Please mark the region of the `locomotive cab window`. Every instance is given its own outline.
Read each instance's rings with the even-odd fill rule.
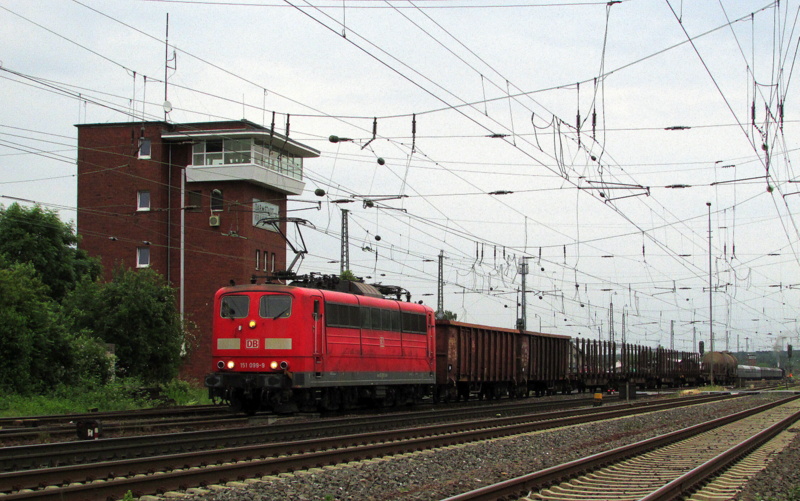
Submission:
[[[262,318],[270,318],[274,319],[283,318],[287,318],[291,315],[292,301],[292,297],[288,295],[265,295],[260,298],[259,313]]]
[[[226,296],[223,296],[221,303],[220,316],[223,318],[243,318],[247,316],[249,309],[249,297],[242,295],[230,295]]]

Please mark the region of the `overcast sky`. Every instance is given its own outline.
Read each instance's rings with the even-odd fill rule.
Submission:
[[[709,337],[709,316],[713,317],[715,349],[765,349],[799,340],[800,280],[798,155],[797,51],[800,32],[797,1],[723,1],[642,0],[614,2],[535,0],[299,1],[185,1],[6,0],[0,6],[0,203],[35,202],[59,211],[65,221],[76,218],[76,124],[164,119],[166,55],[170,123],[245,119],[269,126],[274,113],[277,131],[285,132],[288,116],[290,137],[323,152],[305,163],[306,192],[289,206],[310,223],[301,230],[310,251],[299,272],[339,273],[341,208],[350,210],[350,266],[357,275],[410,289],[414,298],[436,308],[437,258],[444,251],[445,307],[464,321],[512,328],[518,315],[521,257],[528,256],[528,329],[608,340],[612,304],[614,337],[653,346],[661,345],[688,351]],[[709,310],[709,207],[711,202],[711,274],[713,310]],[[330,135],[354,139],[333,144]],[[164,48],[169,13],[169,49]],[[321,200],[321,210],[303,200]]]

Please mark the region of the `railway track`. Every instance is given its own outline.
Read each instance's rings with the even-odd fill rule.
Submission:
[[[242,427],[269,420],[285,420],[285,416],[279,416],[267,414],[249,417],[231,412],[229,407],[211,406],[190,406],[165,409],[148,409],[133,411],[119,411],[99,413],[86,413],[63,415],[48,415],[11,418],[0,418],[0,445],[4,446],[25,444],[59,442],[79,439],[75,424],[82,421],[93,421],[101,423],[101,438],[148,434],[181,430],[188,431],[218,427]],[[514,408],[528,407],[570,407],[587,404],[589,397],[566,401],[516,400],[512,404],[475,401],[447,405],[451,409],[464,408],[468,410],[480,409],[485,413],[490,405],[496,405],[499,412],[523,412]],[[442,405],[423,404],[416,406],[415,411],[440,409]],[[617,396],[607,396],[606,401],[612,403],[618,401]],[[386,413],[404,412],[398,408],[386,409]],[[360,411],[362,415],[373,415],[374,409]],[[320,415],[304,414],[300,417],[314,418]]]
[[[682,399],[650,405],[626,405],[575,411],[571,417],[563,412],[521,416],[496,417],[392,430],[383,430],[364,433],[191,452],[23,471],[13,471],[0,474],[0,492],[6,493],[4,501],[23,499],[59,500],[120,498],[130,489],[134,495],[157,493],[310,468],[465,443],[640,413],[660,410],[722,399],[727,396]]]
[[[101,434],[98,438],[106,438],[167,432],[179,430],[186,431],[214,428],[222,426],[246,426],[251,421],[247,418],[227,413],[211,417],[205,416],[182,418],[139,419],[120,422],[94,421],[100,423]],[[29,444],[71,441],[80,438],[77,422],[23,429],[17,428],[12,428],[0,430],[0,444]]]
[[[173,418],[177,417],[219,415],[231,412],[226,408],[216,405],[198,405],[196,406],[187,406],[164,408],[143,409],[134,411],[91,412],[59,415],[46,415],[15,417],[6,417],[0,418],[0,431],[12,429],[19,429],[59,425],[85,419],[106,420],[115,422],[136,420]]]
[[[232,414],[229,409],[219,406],[210,405],[206,406],[192,406],[146,409],[130,411],[96,412],[60,415],[48,415],[11,418],[0,418],[0,444],[5,445],[58,442],[81,438],[81,426],[89,427],[98,424],[102,437],[108,437],[132,434],[154,433],[160,430],[199,429],[218,426],[220,421],[227,421],[235,426],[237,419],[241,426],[247,423],[245,418]]]
[[[588,406],[589,399],[566,402],[555,402],[544,405],[520,401],[476,407],[435,409],[421,412],[406,412],[366,416],[353,416],[322,420],[278,422],[240,427],[226,427],[200,431],[124,437],[87,441],[76,441],[0,448],[0,472],[18,471],[28,469],[37,469],[93,462],[145,457],[276,442],[304,440],[325,437],[457,421],[521,417],[525,421],[538,414],[545,420],[594,413],[596,408]],[[688,397],[681,401],[688,403],[700,403],[736,397],[729,395],[716,395],[701,397]],[[647,409],[659,401],[640,401],[626,407]],[[553,413],[552,408],[562,409]]]
[[[779,401],[726,417],[550,468],[449,498],[447,501],[468,501],[510,499],[565,501],[586,499],[660,501],[679,499],[697,489],[740,459],[754,451],[800,419],[800,395]],[[717,485],[708,488],[708,495],[720,495],[719,499],[730,499]],[[743,463],[734,474],[742,474],[746,468],[755,468],[752,462],[749,466]]]

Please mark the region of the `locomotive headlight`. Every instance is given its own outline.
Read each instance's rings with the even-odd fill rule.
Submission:
[[[228,361],[226,365],[228,369],[233,369],[235,366],[235,362],[233,361]]]
[[[289,365],[287,361],[283,361],[281,362],[280,363],[280,368],[284,370],[288,369]]]
[[[276,361],[272,361],[270,364],[270,368],[273,370],[274,370],[278,369],[279,365],[280,364]]]
[[[252,329],[254,329],[256,326],[256,322],[255,320],[251,320],[249,323],[249,327]]]

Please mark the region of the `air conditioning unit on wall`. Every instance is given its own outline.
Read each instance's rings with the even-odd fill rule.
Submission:
[[[213,227],[217,227],[220,226],[220,216],[216,215],[213,215],[209,217],[209,226]]]

